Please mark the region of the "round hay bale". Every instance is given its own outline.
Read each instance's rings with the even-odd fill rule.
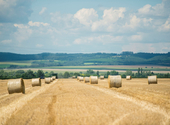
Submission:
[[[79,77],[79,81],[83,81],[84,80],[83,77]]]
[[[53,78],[51,76],[50,79],[51,77],[50,81],[53,82]]]
[[[126,76],[126,80],[131,80],[131,76]]]
[[[77,77],[73,76],[72,75],[72,79],[75,79]]]
[[[154,76],[148,76],[148,84],[157,84],[157,76],[156,75]]]
[[[90,81],[90,78],[88,77],[84,77],[84,83],[86,83]]]
[[[100,79],[103,80],[104,78],[104,76],[100,76]]]
[[[114,87],[118,88],[122,86],[122,82],[121,77],[122,76],[118,75],[113,76],[109,75],[108,80],[109,88]]]
[[[90,76],[90,84],[98,84],[98,77],[96,76]]]
[[[49,78],[45,78],[45,83],[49,84],[51,81],[51,77],[47,77]]]
[[[33,88],[35,86],[41,86],[41,79],[39,78],[36,78],[32,79],[32,84]]]
[[[8,93],[10,94],[14,93],[18,93],[23,92],[21,93],[25,94],[25,87],[24,82],[22,78],[18,79],[12,80],[9,80],[7,84],[8,88]]]
[[[56,76],[52,76],[53,80],[57,79],[56,78]]]
[[[81,76],[77,76],[77,80],[79,80],[79,77]]]

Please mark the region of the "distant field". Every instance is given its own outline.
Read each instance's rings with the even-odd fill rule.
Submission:
[[[28,61],[20,61],[6,62],[0,62],[0,67],[3,67],[4,64],[4,66],[7,65],[25,65],[30,66],[31,64],[34,60],[30,60]],[[5,66],[5,68],[6,68],[6,67]]]
[[[158,70],[170,71],[170,67],[164,66],[152,66],[136,65],[98,65],[94,66],[95,65],[91,66],[59,66],[45,67],[41,67],[45,69],[45,68],[56,69],[97,69],[102,70],[106,69],[105,70],[109,69],[112,70],[112,69],[119,70],[128,70],[126,69],[137,70],[139,68],[141,68],[151,70],[155,70],[160,71]]]
[[[42,69],[44,71],[53,71],[58,72],[56,73],[62,72],[62,73],[66,71],[73,72],[84,72],[88,70],[89,69],[91,69],[95,71],[105,72],[115,70],[121,73],[126,72],[126,70],[130,70],[134,72],[137,72],[138,68],[143,68],[143,70],[149,70],[154,72],[155,73],[170,73],[170,67],[166,66],[147,65],[92,65],[92,63],[86,63],[84,64],[87,66],[57,66],[41,67],[29,68],[25,69],[25,68],[22,70],[26,70],[30,69],[35,71],[39,69]],[[48,61],[46,60],[31,60],[27,61],[22,61],[4,62],[0,62],[0,68],[3,68],[7,70],[4,71],[19,70],[17,69],[6,69],[8,67],[11,65],[28,66],[30,66],[33,61]],[[58,60],[54,60],[54,62],[61,62]],[[91,66],[89,65],[91,64]]]

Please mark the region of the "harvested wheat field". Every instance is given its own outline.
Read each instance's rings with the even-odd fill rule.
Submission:
[[[154,84],[150,85],[147,84],[147,79],[136,79],[128,80],[122,79],[122,88],[108,88],[108,84],[107,79],[103,80],[98,80],[98,84],[91,84],[78,81],[74,79],[61,79],[55,80],[49,84],[44,84],[44,80],[41,87],[31,87],[31,80],[24,80],[26,87],[26,94],[14,94],[8,95],[6,88],[7,80],[0,80],[0,123],[10,125],[50,125],[48,124],[55,125],[100,125],[140,125],[170,125],[170,79],[158,79],[158,84]]]

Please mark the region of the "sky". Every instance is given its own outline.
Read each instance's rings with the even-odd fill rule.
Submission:
[[[104,53],[120,53],[123,51],[132,51],[135,53],[139,52],[160,53],[165,53],[170,52],[170,0],[139,0],[141,1],[133,0],[86,0],[41,0],[0,0],[0,52],[10,52],[24,54],[34,54],[47,52],[52,53],[95,53],[99,52]]]

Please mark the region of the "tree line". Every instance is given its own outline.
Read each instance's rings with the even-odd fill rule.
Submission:
[[[58,73],[58,78],[68,78],[74,76],[80,76],[85,77],[94,76],[98,76],[102,75],[106,78],[108,78],[109,75],[121,75],[122,78],[126,78],[127,74],[128,75],[132,76],[132,78],[147,78],[149,76],[153,75],[157,75],[158,78],[170,78],[170,74],[168,73],[164,74],[160,73],[154,73],[149,70],[143,70],[142,68],[138,68],[138,69],[137,73],[134,73],[130,70],[126,70],[126,72],[122,74],[114,70],[112,71],[108,71],[104,73],[99,73],[101,72],[97,71],[96,72],[91,69],[90,69],[85,72],[67,72],[67,71],[63,73]],[[31,70],[26,70],[28,71],[21,70],[5,72],[4,70],[0,70],[0,79],[12,79],[21,78],[25,79],[40,78],[51,77],[54,73],[53,71],[49,72],[44,72],[43,70],[39,70],[35,72],[34,72]]]

